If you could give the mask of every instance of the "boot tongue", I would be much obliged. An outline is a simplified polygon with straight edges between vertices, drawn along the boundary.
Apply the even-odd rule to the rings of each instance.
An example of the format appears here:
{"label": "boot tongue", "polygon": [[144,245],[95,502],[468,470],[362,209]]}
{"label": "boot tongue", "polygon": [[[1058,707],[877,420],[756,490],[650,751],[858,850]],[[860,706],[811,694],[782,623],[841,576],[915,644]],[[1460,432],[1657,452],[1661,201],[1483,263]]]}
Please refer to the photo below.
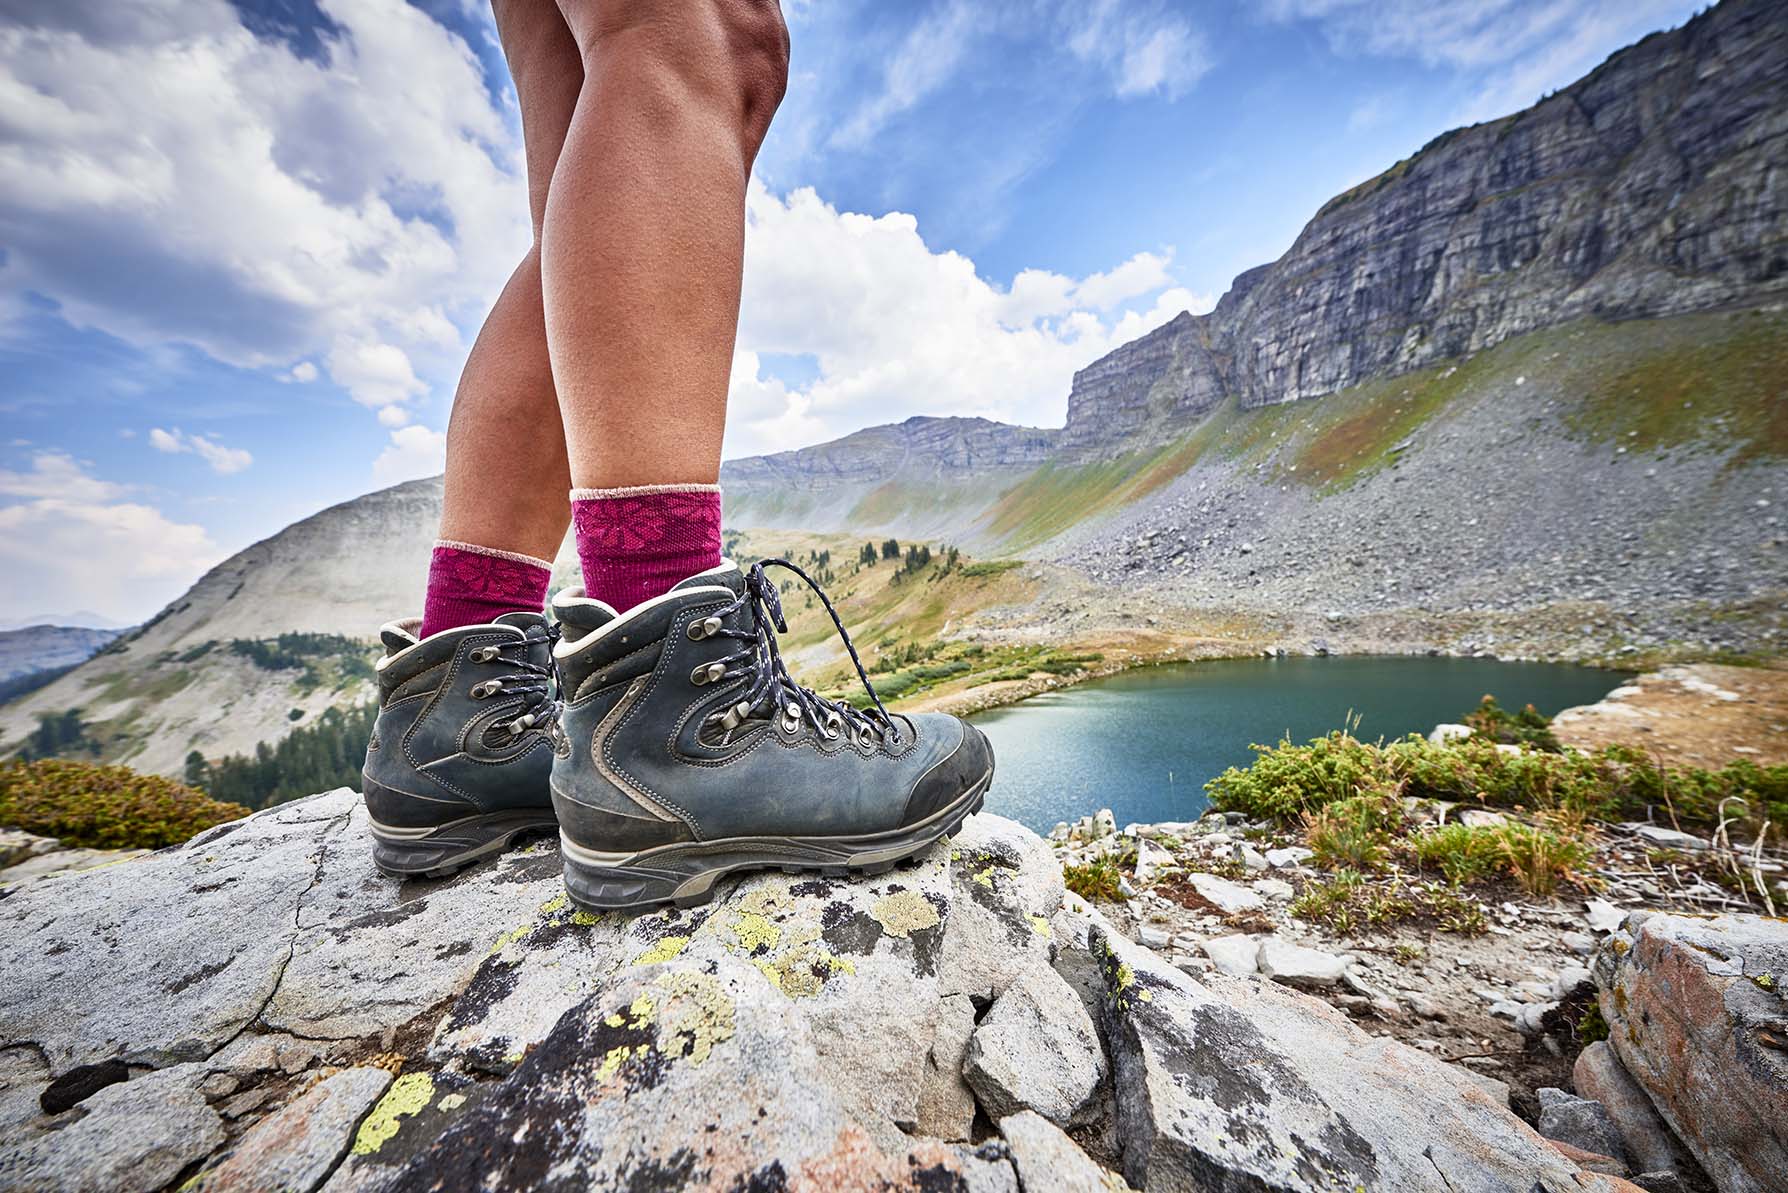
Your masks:
{"label": "boot tongue", "polygon": [[380,628],[380,639],[386,655],[393,655],[418,643],[417,633],[420,627],[420,618],[414,618],[396,622],[388,623]]}
{"label": "boot tongue", "polygon": [[530,629],[543,626],[547,623],[545,617],[542,613],[528,611],[516,611],[499,615],[492,624],[512,626],[522,630],[524,634]]}
{"label": "boot tongue", "polygon": [[745,591],[745,580],[744,573],[735,562],[723,559],[718,567],[694,575],[674,585],[671,591],[702,587],[725,587],[737,594]]}
{"label": "boot tongue", "polygon": [[565,590],[554,597],[551,609],[560,626],[563,639],[575,641],[611,622],[618,615],[609,605],[586,597],[580,585]]}

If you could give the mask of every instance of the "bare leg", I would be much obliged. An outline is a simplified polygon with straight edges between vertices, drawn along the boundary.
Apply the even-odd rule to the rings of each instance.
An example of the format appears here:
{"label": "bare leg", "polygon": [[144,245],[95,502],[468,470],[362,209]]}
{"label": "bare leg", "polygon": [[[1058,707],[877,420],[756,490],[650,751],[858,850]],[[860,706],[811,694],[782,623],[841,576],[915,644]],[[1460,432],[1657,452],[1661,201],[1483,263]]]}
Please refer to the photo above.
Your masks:
{"label": "bare leg", "polygon": [[548,193],[541,244],[546,333],[574,482],[579,489],[717,481],[741,285],[746,185],[756,153],[786,84],[788,40],[776,0],[558,0],[583,59],[584,82]]}
{"label": "bare leg", "polygon": [[493,11],[520,102],[535,243],[516,269],[483,325],[462,374],[449,424],[442,538],[547,559],[555,556],[568,528],[570,476],[544,326],[539,245],[548,189],[583,82],[582,58],[558,9],[544,0],[493,0]]}

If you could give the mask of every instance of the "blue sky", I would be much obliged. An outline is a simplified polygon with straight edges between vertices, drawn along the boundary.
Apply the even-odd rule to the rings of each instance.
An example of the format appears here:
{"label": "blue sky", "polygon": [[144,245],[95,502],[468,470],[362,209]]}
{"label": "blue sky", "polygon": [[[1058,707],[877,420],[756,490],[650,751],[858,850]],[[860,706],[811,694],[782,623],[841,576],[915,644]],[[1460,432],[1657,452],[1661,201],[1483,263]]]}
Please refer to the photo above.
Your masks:
{"label": "blue sky", "polygon": [[[0,5],[0,419],[0,620],[89,609],[122,621],[144,618],[225,555],[325,505],[436,469],[457,370],[488,302],[527,242],[516,111],[485,7],[470,0],[138,0],[101,6],[13,0]],[[1283,0],[1227,5],[1131,0],[784,0],[793,42],[792,86],[760,159],[749,204],[747,278],[727,453],[782,450],[915,413],[978,414],[1041,425],[1060,424],[1072,371],[1184,309],[1207,310],[1237,272],[1278,256],[1321,203],[1454,126],[1511,112],[1581,75],[1623,44],[1692,16],[1691,3],[1631,1]]]}

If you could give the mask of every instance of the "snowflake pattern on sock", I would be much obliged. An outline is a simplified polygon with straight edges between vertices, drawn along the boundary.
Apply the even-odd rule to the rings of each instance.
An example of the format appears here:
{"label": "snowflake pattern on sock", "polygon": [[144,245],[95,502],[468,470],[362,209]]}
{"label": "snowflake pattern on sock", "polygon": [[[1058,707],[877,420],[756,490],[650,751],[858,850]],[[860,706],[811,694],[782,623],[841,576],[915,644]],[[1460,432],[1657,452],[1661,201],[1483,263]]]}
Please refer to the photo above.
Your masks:
{"label": "snowflake pattern on sock", "polygon": [[439,544],[432,552],[421,637],[465,625],[488,623],[505,612],[542,610],[550,580],[551,570],[525,558],[457,544]]}
{"label": "snowflake pattern on sock", "polygon": [[573,526],[587,594],[622,611],[663,593],[687,577],[715,566],[720,560],[721,496],[712,485],[624,490],[574,490]]}

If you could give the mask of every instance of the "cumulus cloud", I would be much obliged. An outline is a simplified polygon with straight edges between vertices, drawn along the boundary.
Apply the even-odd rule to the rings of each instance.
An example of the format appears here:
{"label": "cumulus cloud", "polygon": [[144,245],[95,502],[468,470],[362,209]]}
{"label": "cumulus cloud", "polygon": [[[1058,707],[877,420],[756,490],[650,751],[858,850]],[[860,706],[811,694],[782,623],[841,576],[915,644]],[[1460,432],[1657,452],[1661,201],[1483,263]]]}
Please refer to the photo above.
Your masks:
{"label": "cumulus cloud", "polygon": [[475,315],[506,276],[529,239],[517,140],[508,118],[487,92],[477,60],[462,40],[405,0],[319,0],[331,27],[316,55],[300,55],[283,39],[255,37],[225,0],[140,0],[128,6],[30,5],[0,31],[0,292],[47,294],[74,325],[102,329],[137,344],[189,343],[222,361],[249,367],[286,367],[295,382],[317,377],[315,357],[354,399],[374,409],[406,406],[429,389],[422,378],[456,366],[462,347],[454,320]]}
{"label": "cumulus cloud", "polygon": [[252,464],[253,458],[249,451],[227,447],[215,439],[199,434],[186,434],[178,428],[167,430],[158,427],[150,430],[147,440],[155,450],[170,454],[195,454],[219,474],[227,475],[243,471]]}
{"label": "cumulus cloud", "polygon": [[35,453],[27,471],[0,469],[0,569],[17,581],[0,592],[0,619],[40,614],[44,611],[90,609],[125,621],[140,617],[146,604],[167,602],[184,590],[198,573],[218,562],[223,553],[202,526],[175,522],[155,507],[128,499],[125,487],[93,476],[84,465],[62,452]]}
{"label": "cumulus cloud", "polygon": [[446,438],[445,433],[417,425],[409,425],[392,431],[387,445],[373,463],[374,479],[382,486],[439,474],[444,469]]}
{"label": "cumulus cloud", "polygon": [[[912,215],[896,212],[878,216],[839,211],[805,187],[782,198],[755,184],[749,195],[744,299],[727,440],[728,456],[785,449],[915,414],[976,415],[1035,425],[1060,424],[1073,373],[1111,349],[1186,310],[1208,311],[1212,300],[1171,285],[1169,253],[1141,253],[1111,270],[1078,279],[1040,270],[1025,270],[1005,289],[981,277],[969,257],[927,247]],[[764,364],[765,357],[812,357],[818,375],[803,384],[789,385]],[[1153,297],[1145,307],[1130,302]]]}

